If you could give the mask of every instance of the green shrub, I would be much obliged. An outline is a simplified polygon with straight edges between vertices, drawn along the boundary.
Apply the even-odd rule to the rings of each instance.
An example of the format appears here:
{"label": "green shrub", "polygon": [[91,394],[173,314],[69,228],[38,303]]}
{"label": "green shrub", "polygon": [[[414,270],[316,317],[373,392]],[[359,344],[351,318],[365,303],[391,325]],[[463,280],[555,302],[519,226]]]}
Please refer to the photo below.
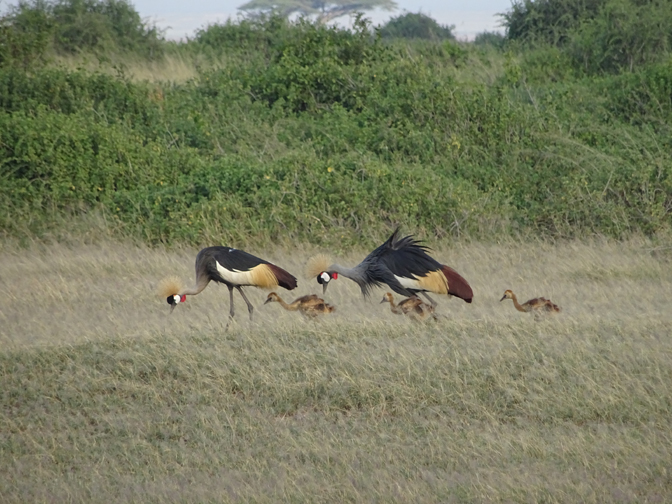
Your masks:
{"label": "green shrub", "polygon": [[566,49],[554,45],[508,46],[505,53],[490,50],[491,74],[482,79],[470,68],[484,49],[454,42],[404,41],[381,43],[361,20],[354,31],[308,23],[271,20],[207,29],[203,40],[186,42],[184,50],[211,50],[216,36],[225,37],[226,55],[218,67],[201,70],[196,78],[182,84],[149,84],[80,70],[3,68],[0,76],[0,234],[42,233],[55,223],[92,210],[101,214],[116,232],[152,243],[247,243],[291,239],[343,246],[355,243],[373,245],[398,223],[425,236],[465,236],[481,238],[533,233],[552,238],[603,234],[621,238],[633,233],[655,234],[670,229],[672,162],[672,71],[669,63],[647,63],[619,75],[597,75],[577,69]]}
{"label": "green shrub", "polygon": [[672,2],[646,2],[638,3],[627,0],[610,0],[604,4],[595,18],[588,19],[570,33],[567,50],[578,66],[588,73],[629,71],[651,62],[657,62],[670,53],[672,30]]}
{"label": "green shrub", "polygon": [[354,32],[338,28],[311,23],[302,19],[296,24],[289,37],[273,49],[268,66],[263,69],[254,69],[249,78],[250,93],[257,99],[265,101],[270,106],[280,103],[293,112],[318,109],[338,103],[348,108],[360,107],[360,97],[370,87],[373,76],[372,67],[375,63],[389,59],[389,51],[370,35],[367,22],[360,18],[354,25]]}
{"label": "green shrub", "polygon": [[397,38],[434,40],[455,39],[453,32],[455,25],[447,26],[441,25],[430,17],[421,13],[408,13],[392,18],[384,25],[380,29],[380,35],[384,38]]}
{"label": "green shrub", "polygon": [[282,35],[287,33],[290,29],[289,21],[280,16],[271,16],[252,19],[243,19],[236,22],[228,18],[224,24],[217,23],[211,24],[196,31],[193,43],[215,49],[220,52],[231,50],[244,50],[251,49],[264,52],[270,49],[282,39]]}
{"label": "green shrub", "polygon": [[664,64],[651,65],[639,72],[621,75],[605,81],[605,92],[611,99],[608,106],[610,111],[622,120],[631,124],[643,127],[653,127],[661,135],[662,139],[672,138],[671,132],[672,124],[672,60]]}
{"label": "green shrub", "polygon": [[162,35],[156,27],[150,26],[142,20],[131,4],[125,0],[29,0],[12,7],[6,15],[2,17],[0,35],[0,65],[7,66],[18,61],[18,65],[28,69],[31,62],[44,60],[48,53],[72,54],[83,52],[108,53],[112,52],[133,53],[152,59],[162,56],[164,51],[164,43]]}
{"label": "green shrub", "polygon": [[514,0],[509,11],[505,12],[502,16],[506,30],[506,38],[513,41],[521,41],[535,43],[541,42],[556,45],[562,45],[569,40],[569,34],[587,20],[596,18],[600,10],[609,0]]}
{"label": "green shrub", "polygon": [[17,67],[27,71],[38,65],[42,65],[47,59],[46,54],[53,37],[54,22],[45,9],[30,8],[28,4],[22,2],[15,6],[11,7],[8,13],[0,18],[0,67]]}
{"label": "green shrub", "polygon": [[669,2],[625,0],[522,0],[513,3],[511,10],[503,15],[508,40],[522,42],[531,46],[554,46],[560,48],[570,57],[575,68],[586,74],[607,73],[616,73],[623,70],[630,71],[645,64],[664,60],[670,53],[670,36],[672,32],[672,6]]}
{"label": "green shrub", "polygon": [[476,34],[473,44],[477,46],[485,46],[489,45],[500,49],[504,47],[505,41],[505,36],[499,32],[491,31],[486,31]]}

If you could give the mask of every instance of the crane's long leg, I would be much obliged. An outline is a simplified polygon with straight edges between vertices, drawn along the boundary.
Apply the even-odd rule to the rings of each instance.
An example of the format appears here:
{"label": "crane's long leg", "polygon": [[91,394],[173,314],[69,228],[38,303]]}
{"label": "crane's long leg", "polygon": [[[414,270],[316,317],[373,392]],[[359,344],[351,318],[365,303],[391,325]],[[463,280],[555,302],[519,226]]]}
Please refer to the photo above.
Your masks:
{"label": "crane's long leg", "polygon": [[253,307],[244,293],[241,287],[240,286],[236,286],[236,287],[240,293],[246,303],[247,303],[250,320],[252,320],[252,316],[254,308]]}
{"label": "crane's long leg", "polygon": [[430,302],[433,308],[434,306],[434,309],[437,305],[437,304],[426,292],[422,291],[421,292]]}
{"label": "crane's long leg", "polygon": [[230,295],[230,312],[226,327],[225,326],[225,331],[228,329],[229,325],[233,319],[234,315],[234,306],[233,291],[233,287],[229,285],[227,285]]}

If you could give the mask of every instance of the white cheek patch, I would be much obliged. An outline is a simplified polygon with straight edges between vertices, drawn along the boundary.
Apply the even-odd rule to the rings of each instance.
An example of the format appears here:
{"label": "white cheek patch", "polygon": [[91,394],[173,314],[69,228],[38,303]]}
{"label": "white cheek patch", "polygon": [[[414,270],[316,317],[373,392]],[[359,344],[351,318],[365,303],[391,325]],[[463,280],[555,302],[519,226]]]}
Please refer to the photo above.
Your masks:
{"label": "white cheek patch", "polygon": [[181,302],[181,297],[179,295],[175,295],[174,298],[175,304],[177,304]]}
{"label": "white cheek patch", "polygon": [[331,279],[330,275],[327,272],[323,272],[320,276],[320,277],[324,283],[328,283]]}

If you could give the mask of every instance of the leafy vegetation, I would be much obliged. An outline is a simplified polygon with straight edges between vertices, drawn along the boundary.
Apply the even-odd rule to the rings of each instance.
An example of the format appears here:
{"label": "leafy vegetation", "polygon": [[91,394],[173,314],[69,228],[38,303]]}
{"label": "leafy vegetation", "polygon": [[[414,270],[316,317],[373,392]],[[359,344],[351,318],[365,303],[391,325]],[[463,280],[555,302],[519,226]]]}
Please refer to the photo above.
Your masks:
{"label": "leafy vegetation", "polygon": [[517,0],[503,17],[507,28],[507,39],[514,41],[522,41],[530,45],[547,44],[562,48],[570,57],[574,66],[589,74],[605,72],[616,73],[623,69],[630,71],[644,64],[663,61],[669,56],[672,30],[672,3],[651,0]]}
{"label": "leafy vegetation", "polygon": [[70,54],[89,51],[99,54],[113,52],[133,52],[149,58],[157,58],[163,54],[164,42],[161,34],[156,28],[142,21],[139,14],[127,0],[23,0],[11,7],[0,23],[0,62],[2,66],[16,65],[26,68],[31,67],[34,63],[43,62],[51,53]]}
{"label": "leafy vegetation", "polygon": [[433,40],[454,39],[453,31],[456,26],[443,26],[430,17],[419,12],[420,13],[408,13],[392,18],[381,28],[380,33],[383,37],[388,38],[425,39]]}
{"label": "leafy vegetation", "polygon": [[500,49],[504,47],[505,41],[505,36],[501,33],[493,31],[485,31],[477,34],[474,40],[474,45],[481,46],[490,45]]}
{"label": "leafy vegetation", "polygon": [[[41,236],[72,216],[97,211],[115,233],[155,243],[202,243],[209,240],[240,242],[294,239],[319,243],[377,241],[398,223],[427,237],[464,236],[475,238],[534,234],[549,237],[569,237],[596,234],[624,237],[637,232],[652,235],[670,230],[672,205],[671,62],[667,46],[654,44],[638,53],[639,41],[607,40],[604,51],[593,45],[590,54],[578,52],[575,27],[598,26],[598,17],[571,25],[561,43],[516,44],[519,5],[509,17],[505,53],[496,44],[474,45],[452,41],[380,39],[361,15],[350,30],[275,17],[229,22],[200,29],[188,42],[167,44],[136,20],[124,2],[82,3],[20,4],[3,20],[4,51],[0,71],[0,230],[7,236]],[[114,49],[148,57],[155,42],[167,58],[174,55],[199,61],[192,78],[183,82],[133,81],[119,67],[113,74],[44,64],[51,52],[106,47],[101,40],[115,40]],[[83,36],[59,13],[64,6],[99,14],[108,21],[97,25],[100,36]],[[70,32],[68,45],[50,35]],[[624,44],[641,56],[629,57],[619,44]],[[604,54],[621,55],[623,65]],[[664,22],[667,6],[661,6],[660,21]],[[533,19],[536,1],[528,6]]]}

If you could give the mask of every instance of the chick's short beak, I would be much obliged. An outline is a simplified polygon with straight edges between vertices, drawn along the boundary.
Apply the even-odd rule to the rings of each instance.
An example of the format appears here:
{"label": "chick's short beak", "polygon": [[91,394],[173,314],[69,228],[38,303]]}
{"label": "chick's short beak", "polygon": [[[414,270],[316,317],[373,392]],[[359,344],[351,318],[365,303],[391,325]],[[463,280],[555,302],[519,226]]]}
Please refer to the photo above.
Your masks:
{"label": "chick's short beak", "polygon": [[267,298],[265,302],[264,301],[264,305],[267,304],[273,300],[271,298]]}
{"label": "chick's short beak", "polygon": [[505,298],[506,300],[506,295],[504,295],[500,300],[500,302],[504,300]]}

